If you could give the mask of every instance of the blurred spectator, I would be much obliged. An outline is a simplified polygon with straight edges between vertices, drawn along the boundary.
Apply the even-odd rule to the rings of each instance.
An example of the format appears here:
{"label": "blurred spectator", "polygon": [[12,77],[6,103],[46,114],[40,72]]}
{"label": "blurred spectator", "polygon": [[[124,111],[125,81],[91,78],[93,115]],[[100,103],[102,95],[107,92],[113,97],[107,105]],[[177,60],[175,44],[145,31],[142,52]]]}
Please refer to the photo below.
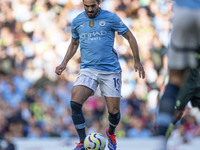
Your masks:
{"label": "blurred spectator", "polygon": [[135,138],[144,138],[149,137],[153,134],[147,129],[145,129],[145,125],[143,119],[139,117],[135,116],[132,116],[130,119],[130,128],[127,132],[128,137]]}
{"label": "blurred spectator", "polygon": [[0,149],[3,150],[15,150],[16,148],[12,141],[12,137],[11,133],[7,132],[5,135],[5,140],[1,141],[0,142]]}

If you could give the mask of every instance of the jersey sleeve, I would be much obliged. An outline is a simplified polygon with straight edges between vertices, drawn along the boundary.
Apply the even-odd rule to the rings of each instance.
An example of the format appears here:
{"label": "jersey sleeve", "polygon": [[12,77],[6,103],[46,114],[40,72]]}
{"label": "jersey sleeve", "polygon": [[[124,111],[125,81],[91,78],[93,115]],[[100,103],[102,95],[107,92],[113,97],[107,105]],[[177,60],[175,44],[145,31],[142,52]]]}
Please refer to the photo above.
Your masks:
{"label": "jersey sleeve", "polygon": [[75,40],[79,39],[79,35],[76,29],[76,24],[74,19],[72,22],[71,30],[72,34],[72,39]]}
{"label": "jersey sleeve", "polygon": [[112,28],[114,31],[118,32],[119,35],[122,35],[126,33],[129,29],[128,28],[119,17],[115,14],[111,17],[113,17]]}

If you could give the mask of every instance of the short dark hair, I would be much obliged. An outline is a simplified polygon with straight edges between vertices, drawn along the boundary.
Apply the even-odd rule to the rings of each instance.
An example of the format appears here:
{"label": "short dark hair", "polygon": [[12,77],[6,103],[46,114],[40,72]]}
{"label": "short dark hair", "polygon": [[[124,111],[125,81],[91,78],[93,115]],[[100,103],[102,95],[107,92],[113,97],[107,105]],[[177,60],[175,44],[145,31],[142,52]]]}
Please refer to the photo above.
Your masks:
{"label": "short dark hair", "polygon": [[[101,1],[102,0],[96,0],[99,5]],[[83,0],[83,1],[84,1],[85,0]]]}

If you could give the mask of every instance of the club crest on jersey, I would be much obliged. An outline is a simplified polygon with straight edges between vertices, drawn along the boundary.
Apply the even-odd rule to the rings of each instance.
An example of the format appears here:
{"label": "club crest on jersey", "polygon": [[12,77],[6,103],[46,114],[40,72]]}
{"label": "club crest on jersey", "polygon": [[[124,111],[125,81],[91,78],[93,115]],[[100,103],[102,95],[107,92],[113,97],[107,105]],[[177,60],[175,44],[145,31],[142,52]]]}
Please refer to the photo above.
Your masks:
{"label": "club crest on jersey", "polygon": [[105,21],[100,21],[99,24],[101,26],[105,26],[106,22],[105,24]]}
{"label": "club crest on jersey", "polygon": [[89,21],[89,25],[92,29],[94,26],[94,21]]}

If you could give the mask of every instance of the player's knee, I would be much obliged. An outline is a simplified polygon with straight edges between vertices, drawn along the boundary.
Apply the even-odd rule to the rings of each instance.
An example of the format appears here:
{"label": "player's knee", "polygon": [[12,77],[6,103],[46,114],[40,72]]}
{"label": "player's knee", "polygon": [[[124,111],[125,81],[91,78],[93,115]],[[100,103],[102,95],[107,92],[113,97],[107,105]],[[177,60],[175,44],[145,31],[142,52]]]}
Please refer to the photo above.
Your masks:
{"label": "player's knee", "polygon": [[121,117],[120,112],[114,114],[110,113],[109,114],[109,121],[111,124],[116,126],[116,124],[117,126],[119,122]]}
{"label": "player's knee", "polygon": [[108,108],[109,113],[112,114],[117,114],[120,110],[120,104],[119,103],[115,103],[113,104],[109,104],[110,106]]}

